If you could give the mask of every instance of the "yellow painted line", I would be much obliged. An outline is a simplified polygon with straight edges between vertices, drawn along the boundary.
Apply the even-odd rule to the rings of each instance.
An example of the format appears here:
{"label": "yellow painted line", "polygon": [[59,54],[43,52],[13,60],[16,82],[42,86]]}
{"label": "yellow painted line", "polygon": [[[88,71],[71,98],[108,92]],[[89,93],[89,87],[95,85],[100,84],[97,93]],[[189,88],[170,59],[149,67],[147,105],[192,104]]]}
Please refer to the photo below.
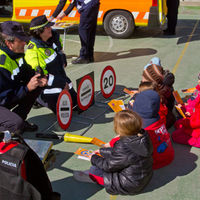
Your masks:
{"label": "yellow painted line", "polygon": [[193,36],[194,32],[195,32],[197,27],[199,23],[199,20],[198,20],[195,25],[192,32],[189,37],[182,52],[181,53],[181,54],[178,59],[175,66],[174,67],[172,71],[173,74],[175,74],[178,67],[187,49],[189,45],[190,41]]}
{"label": "yellow painted line", "polygon": [[117,195],[110,195],[110,200],[116,200],[117,199]]}

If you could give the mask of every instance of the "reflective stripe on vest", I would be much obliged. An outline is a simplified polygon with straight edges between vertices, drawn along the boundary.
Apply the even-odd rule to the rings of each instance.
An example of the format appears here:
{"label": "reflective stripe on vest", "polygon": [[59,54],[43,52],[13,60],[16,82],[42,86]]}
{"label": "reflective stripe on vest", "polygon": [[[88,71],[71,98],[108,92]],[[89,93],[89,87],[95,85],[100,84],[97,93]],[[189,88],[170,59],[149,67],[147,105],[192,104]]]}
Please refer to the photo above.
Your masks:
{"label": "reflective stripe on vest", "polygon": [[49,74],[48,81],[47,85],[50,86],[53,84],[54,76],[55,75]]}
{"label": "reflective stripe on vest", "polygon": [[62,90],[62,88],[53,88],[49,89],[45,89],[43,93],[46,94],[53,94],[60,93]]}
{"label": "reflective stripe on vest", "polygon": [[18,66],[17,68],[12,71],[11,79],[14,80],[14,76],[18,74],[20,72],[19,68],[24,64],[24,62],[22,58],[20,58],[18,62],[19,67]]}
{"label": "reflective stripe on vest", "polygon": [[48,64],[54,60],[56,58],[57,54],[55,51],[53,54],[45,59],[45,63]]}
{"label": "reflective stripe on vest", "polygon": [[2,54],[6,56],[6,63],[0,66],[3,66],[1,67],[7,70],[11,73],[11,79],[14,80],[14,76],[18,74],[20,71],[19,67],[21,67],[24,63],[23,58],[20,58],[16,60],[11,59],[8,54],[1,50],[0,49],[0,54]]}
{"label": "reflective stripe on vest", "polygon": [[57,46],[54,42],[53,44],[53,49],[56,49],[57,47]]}

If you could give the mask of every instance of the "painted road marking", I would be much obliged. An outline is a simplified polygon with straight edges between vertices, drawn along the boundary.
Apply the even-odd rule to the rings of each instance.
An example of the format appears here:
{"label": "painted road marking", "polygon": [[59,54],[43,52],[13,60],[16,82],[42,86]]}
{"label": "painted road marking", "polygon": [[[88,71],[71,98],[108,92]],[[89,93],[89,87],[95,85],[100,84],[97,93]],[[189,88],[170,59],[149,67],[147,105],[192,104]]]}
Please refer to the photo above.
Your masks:
{"label": "painted road marking", "polygon": [[199,23],[199,20],[198,20],[195,25],[192,32],[189,37],[182,52],[181,53],[172,71],[173,74],[175,74],[178,67],[186,51],[188,47],[192,37],[193,37],[193,35],[196,30]]}

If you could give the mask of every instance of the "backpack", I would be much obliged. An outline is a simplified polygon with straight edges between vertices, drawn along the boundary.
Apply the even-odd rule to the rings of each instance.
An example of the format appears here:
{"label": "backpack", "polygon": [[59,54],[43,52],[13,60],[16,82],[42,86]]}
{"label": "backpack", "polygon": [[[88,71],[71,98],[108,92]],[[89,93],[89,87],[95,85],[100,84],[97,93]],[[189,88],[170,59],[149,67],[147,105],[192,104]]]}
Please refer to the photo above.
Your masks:
{"label": "backpack", "polygon": [[14,147],[6,152],[0,155],[0,199],[5,200],[41,200],[41,196],[39,192],[28,182],[23,179],[21,175],[21,168],[22,162],[24,159],[28,151],[28,147],[24,145],[20,144],[18,144],[18,145]]}
{"label": "backpack", "polygon": [[44,168],[43,164],[40,159],[34,151],[28,146],[20,135],[14,134],[10,142],[2,142],[2,136],[5,133],[0,133],[0,194],[0,199],[5,200],[60,200],[60,193],[53,192],[50,181]]}

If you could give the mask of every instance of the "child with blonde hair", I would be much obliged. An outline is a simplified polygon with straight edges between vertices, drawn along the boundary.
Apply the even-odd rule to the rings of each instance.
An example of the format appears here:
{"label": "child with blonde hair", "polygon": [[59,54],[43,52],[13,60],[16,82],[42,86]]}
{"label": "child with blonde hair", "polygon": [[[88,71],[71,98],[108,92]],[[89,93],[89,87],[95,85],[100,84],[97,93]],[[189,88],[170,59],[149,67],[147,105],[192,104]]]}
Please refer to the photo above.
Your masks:
{"label": "child with blonde hair", "polygon": [[[114,118],[114,129],[116,133],[120,137],[118,141],[115,142],[113,147],[103,148],[95,152],[99,152],[101,156],[94,154],[91,157],[92,168],[91,166],[88,176],[95,182],[99,184],[104,186],[107,192],[111,194],[123,194],[128,195],[135,194],[139,192],[147,185],[151,178],[153,173],[152,168],[152,163],[153,163],[151,154],[153,150],[151,142],[148,135],[142,128],[142,120],[140,116],[136,113],[132,111],[128,110],[124,110],[117,113]],[[79,177],[75,175],[75,179],[80,180],[79,178],[83,176],[84,171]]]}

